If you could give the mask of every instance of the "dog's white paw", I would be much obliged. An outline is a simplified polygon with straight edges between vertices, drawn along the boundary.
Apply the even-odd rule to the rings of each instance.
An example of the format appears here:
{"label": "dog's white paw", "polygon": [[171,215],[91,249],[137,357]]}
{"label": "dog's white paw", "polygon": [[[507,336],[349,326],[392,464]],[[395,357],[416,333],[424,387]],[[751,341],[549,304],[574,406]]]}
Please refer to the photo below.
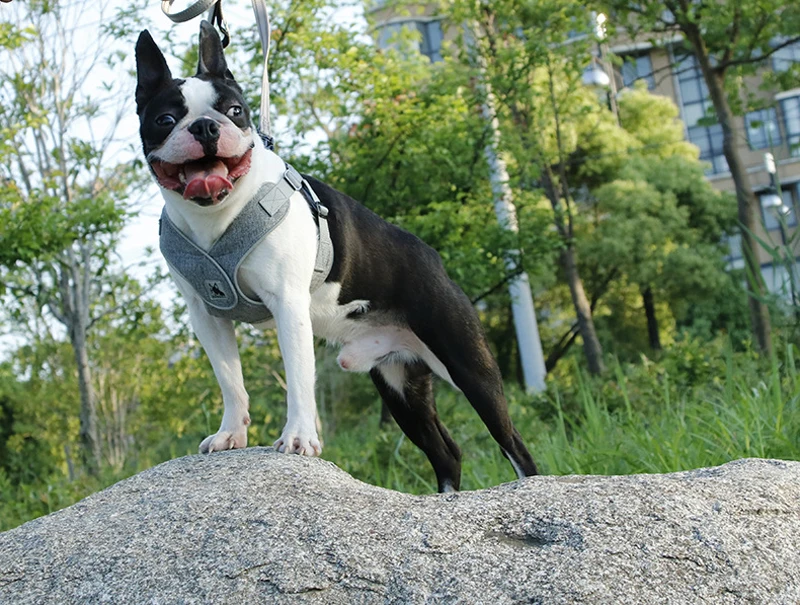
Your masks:
{"label": "dog's white paw", "polygon": [[322,445],[315,429],[304,429],[300,427],[286,425],[280,438],[274,442],[274,446],[279,452],[286,453],[294,453],[307,456],[320,456],[322,449]]}
{"label": "dog's white paw", "polygon": [[247,431],[245,426],[242,429],[234,431],[221,430],[217,433],[206,437],[201,443],[199,447],[199,451],[204,454],[232,449],[241,449],[247,447]]}

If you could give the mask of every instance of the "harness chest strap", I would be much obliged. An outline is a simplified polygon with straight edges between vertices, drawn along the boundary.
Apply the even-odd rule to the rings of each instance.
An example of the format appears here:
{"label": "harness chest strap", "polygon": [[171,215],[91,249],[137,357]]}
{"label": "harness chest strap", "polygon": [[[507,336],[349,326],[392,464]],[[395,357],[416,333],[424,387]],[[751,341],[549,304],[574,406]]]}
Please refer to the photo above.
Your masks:
{"label": "harness chest strap", "polygon": [[238,269],[256,245],[282,222],[288,212],[290,198],[297,191],[303,193],[318,223],[318,244],[314,271],[310,288],[312,292],[322,285],[329,274],[333,263],[333,247],[327,222],[328,209],[321,205],[318,198],[309,185],[295,169],[287,164],[286,172],[279,183],[265,183],[208,251],[203,250],[175,226],[164,209],[160,222],[160,249],[170,267],[186,279],[201,298],[210,314],[248,323],[258,323],[271,319],[272,315],[260,300],[250,298],[242,290],[238,281]]}

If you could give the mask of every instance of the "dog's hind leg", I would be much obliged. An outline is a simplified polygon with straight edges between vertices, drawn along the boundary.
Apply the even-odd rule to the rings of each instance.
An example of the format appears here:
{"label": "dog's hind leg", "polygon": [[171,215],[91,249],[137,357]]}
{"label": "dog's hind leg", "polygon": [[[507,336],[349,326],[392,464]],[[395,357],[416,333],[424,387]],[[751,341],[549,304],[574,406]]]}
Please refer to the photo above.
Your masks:
{"label": "dog's hind leg", "polygon": [[461,464],[460,450],[441,423],[436,410],[433,392],[432,374],[427,365],[422,362],[405,363],[397,361],[388,361],[372,369],[370,375],[382,398],[400,427],[410,440],[425,453],[431,463],[436,474],[439,492],[456,491],[460,487]]}
{"label": "dog's hind leg", "polygon": [[[499,370],[493,360],[491,366],[476,370],[468,366],[460,365],[458,360],[449,360],[446,364],[454,380],[470,402],[501,448],[502,453],[510,462],[518,478],[538,474],[538,468],[509,416],[507,404],[502,388],[502,382]],[[490,355],[487,345],[486,355]]]}
{"label": "dog's hind leg", "polygon": [[477,314],[464,293],[451,282],[453,296],[448,301],[448,309],[431,308],[429,314],[418,318],[418,322],[411,327],[446,369],[451,380],[465,395],[501,448],[519,478],[539,474],[536,465],[510,418],[499,368],[490,350]]}

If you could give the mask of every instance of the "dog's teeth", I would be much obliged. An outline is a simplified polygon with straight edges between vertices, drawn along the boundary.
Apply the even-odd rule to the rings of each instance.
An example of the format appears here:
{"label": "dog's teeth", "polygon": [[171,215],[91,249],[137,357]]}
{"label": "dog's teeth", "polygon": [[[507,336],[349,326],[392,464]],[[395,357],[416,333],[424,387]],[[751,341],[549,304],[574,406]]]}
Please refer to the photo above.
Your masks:
{"label": "dog's teeth", "polygon": [[178,175],[180,180],[181,184],[186,184],[186,177],[184,171],[181,170]]}

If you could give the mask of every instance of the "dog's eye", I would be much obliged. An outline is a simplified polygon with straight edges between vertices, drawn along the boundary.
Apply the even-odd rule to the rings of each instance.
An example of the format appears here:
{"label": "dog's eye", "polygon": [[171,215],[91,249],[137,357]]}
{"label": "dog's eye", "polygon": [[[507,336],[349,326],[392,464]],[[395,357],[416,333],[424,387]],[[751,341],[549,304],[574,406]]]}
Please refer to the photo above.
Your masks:
{"label": "dog's eye", "polygon": [[162,126],[171,126],[176,124],[176,119],[170,114],[163,114],[158,116],[155,121],[157,125]]}
{"label": "dog's eye", "polygon": [[242,115],[243,111],[242,107],[238,105],[233,105],[227,110],[226,115],[231,118],[238,117]]}

